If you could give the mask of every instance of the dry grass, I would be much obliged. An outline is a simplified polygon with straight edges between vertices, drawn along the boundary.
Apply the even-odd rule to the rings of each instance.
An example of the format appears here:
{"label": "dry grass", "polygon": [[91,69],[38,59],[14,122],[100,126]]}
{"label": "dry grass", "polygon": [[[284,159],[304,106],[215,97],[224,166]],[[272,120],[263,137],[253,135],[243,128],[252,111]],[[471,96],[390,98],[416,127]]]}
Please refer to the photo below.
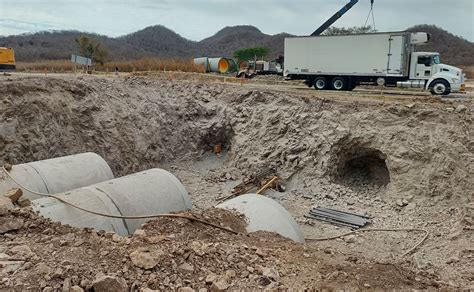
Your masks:
{"label": "dry grass", "polygon": [[466,75],[468,79],[474,79],[474,66],[461,66],[461,67]]}
{"label": "dry grass", "polygon": [[[139,72],[162,71],[171,71],[192,72],[205,73],[204,66],[195,66],[192,60],[170,59],[148,58],[129,61],[117,61],[109,62],[103,65],[94,66],[94,71],[109,72],[114,72],[117,66],[120,72]],[[73,63],[68,60],[47,60],[49,61],[27,62],[17,62],[17,71],[30,72],[43,72],[47,68],[48,72],[54,73],[73,72],[75,67]],[[80,66],[77,66],[78,70],[82,70]]]}
{"label": "dry grass", "polygon": [[25,62],[16,62],[16,70],[24,72],[36,72],[40,71],[43,72],[46,67],[49,72],[72,72],[74,69],[74,65],[68,60],[46,60],[48,61]]}

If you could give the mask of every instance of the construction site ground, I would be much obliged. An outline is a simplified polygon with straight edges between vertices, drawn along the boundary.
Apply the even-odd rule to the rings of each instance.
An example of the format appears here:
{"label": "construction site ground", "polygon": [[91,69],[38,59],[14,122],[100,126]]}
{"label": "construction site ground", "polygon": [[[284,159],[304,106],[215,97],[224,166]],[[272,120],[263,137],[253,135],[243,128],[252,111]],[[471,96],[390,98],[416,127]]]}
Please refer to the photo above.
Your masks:
{"label": "construction site ground", "polygon": [[[305,288],[350,289],[405,289],[474,288],[474,243],[472,238],[474,214],[474,159],[472,82],[468,86],[468,92],[440,98],[421,91],[368,87],[349,92],[316,91],[296,82],[287,83],[279,78],[264,76],[241,84],[240,80],[187,73],[169,73],[117,76],[111,75],[97,76],[66,74],[22,74],[0,77],[1,98],[0,113],[0,164],[15,164],[90,151],[100,154],[109,164],[117,177],[152,168],[163,168],[176,175],[188,190],[194,206],[193,215],[241,232],[237,235],[183,219],[160,218],[147,223],[141,232],[129,237],[60,225],[40,217],[27,208],[16,209],[0,217],[0,288],[5,289],[78,289],[104,291],[159,289],[199,290]],[[319,206],[370,215],[374,223],[366,229],[422,229],[430,233],[420,245],[424,232],[398,231],[363,232],[327,241],[308,240],[299,245],[272,233],[245,234],[245,221],[238,215],[212,208],[246,177],[268,166],[276,166],[285,192],[269,190],[263,194],[282,204],[295,218],[307,239],[325,238],[345,233],[351,230],[304,217],[312,207]],[[145,270],[131,258],[138,254],[146,254],[155,266]],[[215,155],[213,146],[222,144],[223,152]]]}

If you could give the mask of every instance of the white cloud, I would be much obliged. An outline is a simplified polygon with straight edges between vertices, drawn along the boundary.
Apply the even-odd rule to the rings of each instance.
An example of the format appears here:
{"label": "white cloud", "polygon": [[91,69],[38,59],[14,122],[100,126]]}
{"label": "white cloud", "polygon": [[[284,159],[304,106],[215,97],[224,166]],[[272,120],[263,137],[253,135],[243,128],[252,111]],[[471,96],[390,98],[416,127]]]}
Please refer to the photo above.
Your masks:
{"label": "white cloud", "polygon": [[[123,35],[153,25],[161,24],[170,28],[188,39],[197,40],[210,36],[225,26],[244,24],[254,25],[266,33],[273,34],[284,32],[301,35],[309,34],[313,31],[349,0],[202,0],[45,0],[41,1],[29,0],[0,0],[0,35],[15,34],[50,29],[71,29],[115,36]],[[416,24],[434,24],[474,42],[474,13],[472,0],[375,0],[375,14],[378,29],[382,31],[402,30]],[[363,25],[370,7],[369,0],[360,0],[357,5],[335,24],[339,26]]]}

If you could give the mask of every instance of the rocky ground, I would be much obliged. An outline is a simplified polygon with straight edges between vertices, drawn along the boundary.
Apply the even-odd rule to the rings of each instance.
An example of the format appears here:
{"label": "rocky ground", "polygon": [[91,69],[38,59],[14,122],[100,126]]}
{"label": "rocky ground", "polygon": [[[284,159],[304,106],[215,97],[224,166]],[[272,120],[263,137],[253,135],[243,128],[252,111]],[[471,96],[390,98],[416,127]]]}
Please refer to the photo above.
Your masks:
{"label": "rocky ground", "polygon": [[[111,275],[127,287],[159,289],[190,287],[194,289],[303,287],[394,288],[472,287],[473,254],[472,241],[474,173],[473,103],[471,98],[439,99],[423,95],[380,94],[363,91],[338,94],[272,85],[208,83],[135,77],[117,78],[79,77],[66,75],[41,77],[11,76],[0,79],[3,92],[0,115],[0,163],[18,163],[89,151],[102,155],[118,176],[155,167],[165,168],[178,176],[189,192],[199,216],[208,216],[217,222],[223,221],[222,215],[210,208],[246,176],[268,165],[275,165],[286,189],[284,193],[269,191],[265,194],[278,201],[294,215],[307,238],[332,236],[348,230],[303,217],[315,205],[372,215],[374,228],[418,228],[431,232],[429,237],[412,255],[402,255],[419,241],[423,234],[408,232],[365,233],[337,240],[296,245],[271,234],[232,235],[200,226],[201,233],[192,232],[195,223],[165,219],[155,221],[144,227],[144,235],[122,238],[109,234],[66,227],[38,218],[25,209],[2,217],[3,221],[22,219],[21,227],[3,234],[0,243],[6,263],[1,278],[3,287],[57,287],[71,285],[87,289],[98,279]],[[138,268],[131,255],[135,251],[138,259],[151,257],[157,264],[151,269]],[[210,151],[217,143],[225,148],[220,157]],[[225,224],[240,222],[235,218]],[[23,251],[30,256],[16,256]]]}

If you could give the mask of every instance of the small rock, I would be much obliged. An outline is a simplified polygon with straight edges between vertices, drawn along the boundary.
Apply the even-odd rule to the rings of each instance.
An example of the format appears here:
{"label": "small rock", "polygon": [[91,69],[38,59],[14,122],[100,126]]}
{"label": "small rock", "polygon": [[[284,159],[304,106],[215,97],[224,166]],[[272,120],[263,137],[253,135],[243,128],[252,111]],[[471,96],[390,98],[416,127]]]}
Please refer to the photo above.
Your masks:
{"label": "small rock", "polygon": [[257,247],[256,254],[262,257],[266,256],[266,254],[262,249],[258,248]]}
{"label": "small rock", "polygon": [[197,291],[200,292],[208,292],[208,289],[204,288],[201,288]]}
{"label": "small rock", "polygon": [[365,288],[369,288],[372,286],[370,284],[366,283],[364,285]]}
{"label": "small rock", "polygon": [[35,255],[27,245],[19,245],[14,247],[9,250],[10,253],[13,254],[18,257],[25,258],[29,258],[34,256]]}
{"label": "small rock", "polygon": [[51,273],[51,268],[44,263],[40,263],[36,265],[35,268],[36,273],[42,275],[46,275]]}
{"label": "small rock", "polygon": [[8,214],[10,210],[13,210],[14,208],[14,206],[12,202],[9,198],[5,197],[0,197],[0,216],[3,216]]}
{"label": "small rock", "polygon": [[462,113],[467,111],[468,110],[467,106],[463,105],[460,105],[456,107],[455,112],[458,113]]}
{"label": "small rock", "polygon": [[448,107],[447,109],[446,107],[446,111],[449,112],[453,112],[456,110],[452,107]]}
{"label": "small rock", "polygon": [[211,291],[214,292],[226,291],[230,286],[230,285],[225,278],[221,278],[218,280],[213,282],[211,286]]}
{"label": "small rock", "polygon": [[351,235],[344,237],[344,241],[347,243],[354,243],[356,240],[356,236],[354,235]]}
{"label": "small rock", "polygon": [[84,292],[84,291],[80,286],[74,285],[76,286],[72,286],[70,290],[70,292]]}
{"label": "small rock", "polygon": [[72,286],[71,283],[71,278],[66,278],[63,283],[62,291],[65,292],[70,292]]}
{"label": "small rock", "polygon": [[217,275],[213,273],[212,273],[208,275],[205,280],[206,284],[212,284],[215,280],[216,282],[217,276]]}
{"label": "small rock", "polygon": [[337,198],[332,194],[329,193],[325,195],[325,197],[331,200],[335,200]]}
{"label": "small rock", "polygon": [[407,104],[406,107],[411,109],[412,108],[416,107],[415,106],[415,104],[413,103],[409,104]]}
{"label": "small rock", "polygon": [[[13,218],[15,219],[1,220],[0,223],[0,234],[3,234],[12,231],[20,229],[23,227],[24,221],[21,219]],[[6,197],[5,199],[9,201]]]}
{"label": "small rock", "polygon": [[118,242],[117,243],[122,241],[123,237],[121,237],[121,236],[117,234],[113,234],[112,236],[112,239],[114,242]]}
{"label": "small rock", "polygon": [[178,271],[180,271],[182,273],[190,273],[194,272],[194,268],[193,265],[192,265],[188,263],[184,263],[179,266],[178,267]]}
{"label": "small rock", "polygon": [[17,204],[19,207],[24,208],[30,206],[31,206],[31,201],[27,198],[23,198],[23,197],[18,200]]}
{"label": "small rock", "polygon": [[122,278],[114,277],[116,276],[101,275],[101,276],[97,278],[93,281],[92,286],[95,292],[128,292],[128,287],[126,281]]}
{"label": "small rock", "polygon": [[195,292],[195,290],[193,288],[189,287],[182,287],[178,289],[178,292]]}
{"label": "small rock", "polygon": [[12,189],[8,191],[4,196],[10,199],[12,203],[14,203],[18,202],[18,201],[23,194],[23,191],[21,189],[17,188],[16,189]]}
{"label": "small rock", "polygon": [[20,268],[24,262],[25,261],[0,261],[0,266],[2,274],[3,273],[9,273],[14,272]]}
{"label": "small rock", "polygon": [[146,237],[146,233],[145,230],[141,229],[136,229],[133,235],[133,236],[140,237]]}
{"label": "small rock", "polygon": [[130,254],[130,257],[134,265],[141,268],[146,269],[151,269],[155,267],[159,262],[164,254],[164,252],[163,251],[159,249],[155,249],[151,250],[147,248],[140,248]]}
{"label": "small rock", "polygon": [[274,281],[279,281],[280,277],[279,273],[273,269],[271,268],[263,268],[262,271],[262,275],[271,279],[276,280]]}
{"label": "small rock", "polygon": [[59,268],[56,268],[54,272],[52,277],[55,278],[61,278],[59,279],[63,278],[64,274],[64,270],[62,268],[58,267]]}
{"label": "small rock", "polygon": [[54,292],[54,289],[53,288],[48,286],[49,287],[45,287],[42,291],[43,292]]}
{"label": "small rock", "polygon": [[229,279],[235,278],[236,276],[236,272],[233,270],[227,270],[225,273],[225,277],[227,277]]}
{"label": "small rock", "polygon": [[460,259],[458,257],[454,256],[452,257],[451,257],[445,262],[448,264],[455,263],[459,262]]}
{"label": "small rock", "polygon": [[400,207],[404,207],[408,205],[408,201],[404,199],[397,199],[396,204]]}
{"label": "small rock", "polygon": [[253,267],[249,266],[248,265],[247,270],[249,273],[254,273],[255,269]]}

